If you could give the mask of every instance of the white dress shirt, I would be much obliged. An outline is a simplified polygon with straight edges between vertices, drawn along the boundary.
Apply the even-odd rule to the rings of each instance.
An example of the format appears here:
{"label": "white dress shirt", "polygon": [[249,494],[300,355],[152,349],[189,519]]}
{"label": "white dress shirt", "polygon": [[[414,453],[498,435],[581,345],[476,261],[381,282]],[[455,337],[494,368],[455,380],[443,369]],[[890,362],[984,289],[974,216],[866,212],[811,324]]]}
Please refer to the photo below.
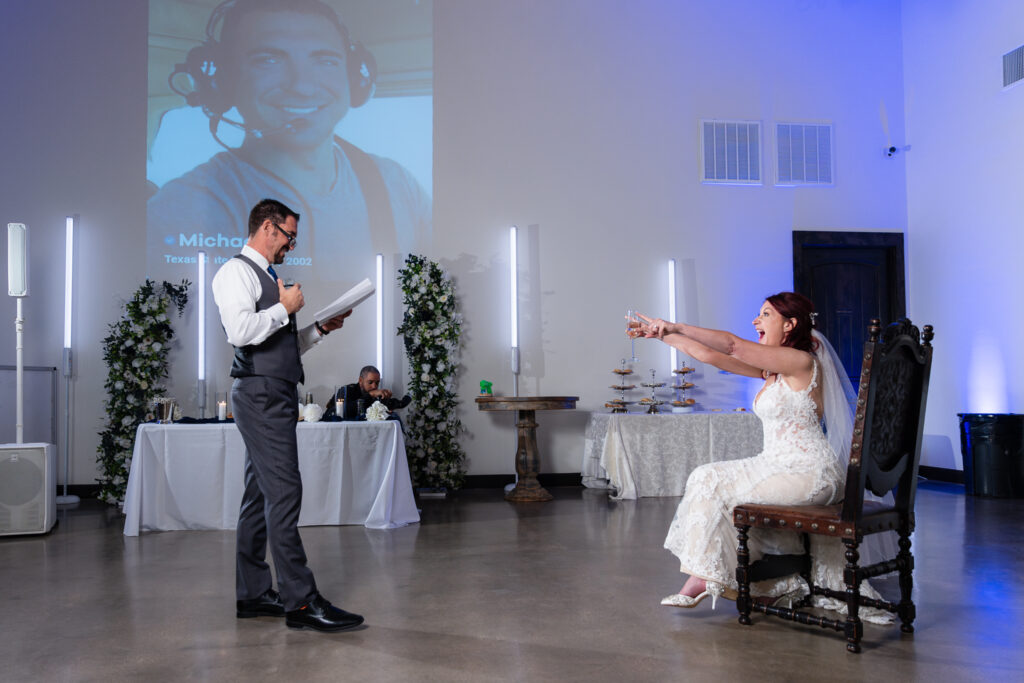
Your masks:
{"label": "white dress shirt", "polygon": [[[278,303],[263,311],[256,311],[256,304],[262,293],[262,284],[258,276],[248,264],[239,259],[231,258],[220,267],[212,281],[212,293],[219,310],[221,322],[231,344],[237,347],[260,344],[275,332],[289,323],[288,314],[283,304]],[[303,353],[323,339],[312,324],[298,331],[299,352]],[[248,245],[244,245],[241,252],[258,266],[268,272],[269,262],[263,255]]]}

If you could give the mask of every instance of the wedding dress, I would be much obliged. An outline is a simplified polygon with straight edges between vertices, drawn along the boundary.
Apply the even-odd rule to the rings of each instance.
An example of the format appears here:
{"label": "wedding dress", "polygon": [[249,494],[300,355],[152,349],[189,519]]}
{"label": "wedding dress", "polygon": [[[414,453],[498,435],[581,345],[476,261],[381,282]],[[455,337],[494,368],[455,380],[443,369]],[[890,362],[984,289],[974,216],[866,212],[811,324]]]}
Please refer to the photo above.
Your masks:
{"label": "wedding dress", "polygon": [[[663,546],[679,558],[682,572],[706,580],[710,591],[736,590],[737,533],[732,520],[732,508],[741,503],[791,505],[833,504],[842,500],[847,466],[822,429],[814,397],[828,392],[817,391],[820,360],[814,359],[811,382],[804,390],[795,391],[779,376],[764,387],[754,401],[753,410],[763,423],[763,452],[749,459],[710,463],[696,468],[691,474]],[[844,548],[840,539],[811,536],[812,578],[816,585],[844,591]],[[797,532],[751,528],[748,542],[752,564],[766,554],[803,554],[803,544]],[[807,595],[806,583],[797,575],[752,584],[752,595],[770,597]],[[859,615],[866,621],[891,624],[891,617],[885,611],[862,608]],[[845,603],[816,595],[812,604],[846,613]],[[865,581],[860,588],[864,597],[880,597]]]}

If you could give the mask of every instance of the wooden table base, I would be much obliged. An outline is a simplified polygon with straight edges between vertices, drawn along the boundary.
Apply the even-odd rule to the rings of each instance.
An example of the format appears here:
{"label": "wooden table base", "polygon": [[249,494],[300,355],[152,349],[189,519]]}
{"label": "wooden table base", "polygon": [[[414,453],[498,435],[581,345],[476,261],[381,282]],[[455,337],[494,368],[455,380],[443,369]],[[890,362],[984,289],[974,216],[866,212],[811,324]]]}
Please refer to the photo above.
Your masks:
{"label": "wooden table base", "polygon": [[517,485],[504,496],[506,500],[517,502],[542,502],[551,500],[553,496],[541,486],[537,478],[540,462],[537,446],[535,410],[519,410],[517,414],[518,443],[516,457]]}
{"label": "wooden table base", "polygon": [[552,500],[553,496],[541,486],[537,478],[540,467],[540,456],[538,450],[536,434],[537,425],[536,418],[536,410],[557,410],[574,409],[579,397],[572,396],[538,397],[515,397],[483,396],[475,399],[480,411],[516,411],[518,436],[515,460],[515,469],[517,476],[517,485],[505,495],[505,499],[514,502],[543,502]]}

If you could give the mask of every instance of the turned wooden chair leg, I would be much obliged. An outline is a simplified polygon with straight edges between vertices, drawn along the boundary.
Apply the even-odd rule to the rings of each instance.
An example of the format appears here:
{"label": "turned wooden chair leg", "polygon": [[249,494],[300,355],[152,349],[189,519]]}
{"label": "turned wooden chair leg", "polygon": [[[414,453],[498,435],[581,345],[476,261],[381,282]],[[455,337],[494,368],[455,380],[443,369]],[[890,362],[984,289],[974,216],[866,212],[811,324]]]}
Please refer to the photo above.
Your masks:
{"label": "turned wooden chair leg", "polygon": [[858,565],[859,558],[858,545],[856,541],[844,539],[844,544],[846,548],[845,556],[847,561],[844,572],[846,587],[848,612],[844,631],[847,639],[847,651],[854,653],[861,652],[860,640],[863,634],[863,626],[859,616],[860,592],[860,581]]}
{"label": "turned wooden chair leg", "polygon": [[738,536],[737,564],[736,575],[738,586],[738,594],[736,602],[739,615],[739,623],[743,625],[753,625],[750,618],[751,608],[749,550],[747,546],[749,525],[736,525]]}
{"label": "turned wooden chair leg", "polygon": [[804,553],[807,559],[804,570],[800,574],[806,584],[808,589],[808,593],[806,597],[794,606],[800,606],[809,605],[813,598],[815,588],[812,575],[811,544],[810,535],[806,533],[801,534],[804,548]]}
{"label": "turned wooden chair leg", "polygon": [[909,532],[900,529],[899,536],[899,551],[897,558],[901,599],[897,609],[897,613],[901,621],[901,631],[907,633],[914,633],[913,621],[916,617],[916,608],[912,600],[914,558],[910,551],[911,543]]}

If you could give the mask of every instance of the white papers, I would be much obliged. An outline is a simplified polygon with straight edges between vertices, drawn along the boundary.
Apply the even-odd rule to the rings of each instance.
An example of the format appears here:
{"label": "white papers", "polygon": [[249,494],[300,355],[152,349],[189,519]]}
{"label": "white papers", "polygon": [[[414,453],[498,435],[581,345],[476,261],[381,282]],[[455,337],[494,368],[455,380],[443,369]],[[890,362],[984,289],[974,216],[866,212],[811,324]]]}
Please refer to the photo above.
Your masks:
{"label": "white papers", "polygon": [[317,312],[314,319],[323,322],[349,311],[369,297],[374,293],[375,288],[371,281],[367,278],[351,288],[333,302]]}

